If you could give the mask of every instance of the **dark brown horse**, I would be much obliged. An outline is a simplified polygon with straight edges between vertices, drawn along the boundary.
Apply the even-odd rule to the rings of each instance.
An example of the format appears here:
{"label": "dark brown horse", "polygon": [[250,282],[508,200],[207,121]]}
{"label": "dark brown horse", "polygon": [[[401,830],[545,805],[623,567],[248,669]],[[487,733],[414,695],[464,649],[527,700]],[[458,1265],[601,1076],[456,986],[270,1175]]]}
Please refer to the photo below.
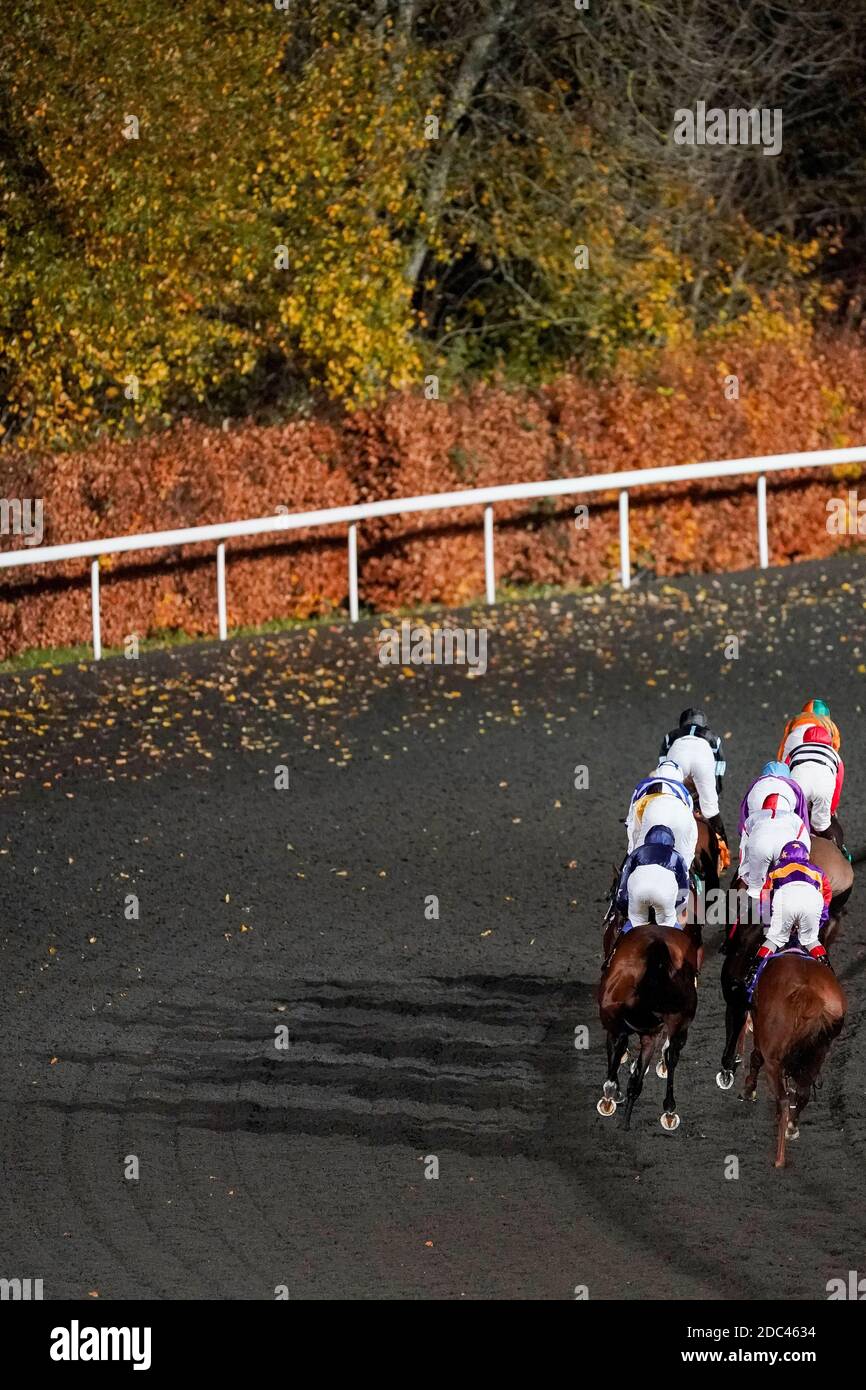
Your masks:
{"label": "dark brown horse", "polygon": [[625,1127],[629,1129],[631,1116],[659,1037],[666,1037],[659,1074],[667,1078],[661,1126],[669,1131],[678,1128],[681,1119],[676,1112],[673,1084],[676,1067],[696,1010],[697,945],[692,930],[652,925],[635,927],[617,940],[612,956],[606,958],[598,990],[600,1018],[607,1034],[608,1073],[597,1108],[602,1116],[611,1117],[623,1097],[618,1084],[618,1071],[627,1051],[629,1036],[635,1032],[639,1038],[639,1051],[631,1069],[626,1095]]}
{"label": "dark brown horse", "polygon": [[838,1035],[844,1023],[846,1000],[836,976],[826,966],[792,951],[770,959],[759,977],[752,1001],[754,1041],[743,1097],[755,1101],[758,1075],[763,1066],[776,1101],[777,1131],[775,1167],[785,1166],[787,1140],[799,1137],[798,1118],[811,1097],[831,1043]]}
{"label": "dark brown horse", "polygon": [[698,826],[698,837],[694,865],[696,872],[700,875],[707,890],[714,891],[719,888],[721,867],[720,860],[720,842],[715,831],[697,810],[694,815]]}
{"label": "dark brown horse", "polygon": [[[763,929],[758,922],[750,920],[733,923],[723,948],[726,957],[721,972],[721,987],[726,1006],[726,1042],[716,1080],[721,1089],[731,1089],[737,1067],[742,1059],[748,1008],[745,982],[762,939]],[[820,939],[827,947],[832,944],[838,933],[841,919],[853,887],[853,867],[837,847],[835,841],[813,834],[810,854],[813,863],[827,874],[833,894],[827,923],[821,928]],[[745,885],[735,876],[732,886],[740,893],[744,893]],[[841,828],[835,818],[833,823],[841,841]],[[757,904],[753,905],[757,918]]]}
{"label": "dark brown horse", "polygon": [[812,835],[810,860],[826,874],[831,885],[832,895],[828,921],[822,933],[824,944],[829,947],[837,936],[842,916],[852,890],[854,877],[853,866],[841,851],[835,840],[816,835]]}

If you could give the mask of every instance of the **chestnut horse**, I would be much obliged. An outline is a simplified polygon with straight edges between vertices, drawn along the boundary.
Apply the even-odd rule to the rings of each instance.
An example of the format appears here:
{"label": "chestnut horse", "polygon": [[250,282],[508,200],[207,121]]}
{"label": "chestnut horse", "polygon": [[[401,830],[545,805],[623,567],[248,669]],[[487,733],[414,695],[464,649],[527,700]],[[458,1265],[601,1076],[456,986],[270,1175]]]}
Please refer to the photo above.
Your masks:
{"label": "chestnut horse", "polygon": [[635,1031],[640,1037],[640,1049],[631,1069],[626,1098],[625,1127],[629,1129],[631,1115],[659,1037],[665,1038],[656,1071],[667,1082],[661,1126],[674,1131],[681,1121],[675,1110],[673,1077],[697,1004],[697,978],[704,958],[697,896],[719,885],[719,842],[713,830],[697,812],[698,838],[691,885],[685,926],[681,929],[650,926],[634,928],[623,937],[619,936],[624,920],[616,907],[615,898],[621,870],[614,868],[604,923],[603,948],[604,960],[598,994],[602,1024],[607,1031],[608,1073],[597,1108],[602,1116],[611,1117],[623,1097],[618,1084],[618,1069],[627,1058],[629,1035]]}
{"label": "chestnut horse", "polygon": [[668,1131],[679,1127],[673,1085],[675,1070],[697,1007],[698,944],[692,928],[669,928],[653,924],[634,928],[618,938],[612,953],[605,961],[598,990],[600,1018],[607,1033],[608,1072],[597,1108],[602,1116],[611,1117],[622,1098],[617,1079],[631,1033],[637,1033],[640,1040],[638,1055],[633,1063],[626,1092],[625,1129],[629,1128],[632,1113],[659,1037],[666,1037],[658,1073],[668,1078],[660,1124]]}
{"label": "chestnut horse", "polygon": [[[721,973],[721,987],[726,1006],[726,1042],[716,1080],[720,1088],[727,1090],[733,1086],[736,1069],[742,1059],[748,1004],[745,982],[763,935],[763,929],[759,922],[734,923],[723,947],[725,958]],[[833,894],[830,905],[828,921],[821,930],[820,939],[829,948],[837,936],[842,916],[853,887],[853,867],[837,847],[836,841],[817,835],[812,836],[811,861],[828,876]],[[746,886],[735,876],[732,886],[740,892]],[[841,829],[834,817],[833,825],[841,841]]]}
{"label": "chestnut horse", "polygon": [[830,1045],[843,1027],[846,1008],[845,996],[833,971],[799,951],[787,951],[770,958],[758,979],[752,1002],[754,1041],[743,1097],[755,1101],[758,1073],[764,1067],[776,1101],[777,1125],[776,1168],[785,1166],[787,1140],[799,1136],[798,1118],[810,1099]]}

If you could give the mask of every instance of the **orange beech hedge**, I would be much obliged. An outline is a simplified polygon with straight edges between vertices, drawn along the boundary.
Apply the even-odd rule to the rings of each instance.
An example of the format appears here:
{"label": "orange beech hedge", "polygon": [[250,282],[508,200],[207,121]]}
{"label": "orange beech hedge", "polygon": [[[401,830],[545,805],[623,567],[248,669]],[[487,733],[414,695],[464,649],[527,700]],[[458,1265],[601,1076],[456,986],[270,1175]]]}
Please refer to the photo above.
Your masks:
{"label": "orange beech hedge", "polygon": [[[45,544],[254,517],[285,508],[291,511],[461,488],[866,442],[866,346],[846,337],[794,348],[784,343],[662,354],[638,381],[625,375],[594,384],[573,373],[535,392],[488,385],[436,402],[405,394],[337,422],[316,418],[268,428],[245,423],[225,431],[188,423],[135,441],[103,443],[80,452],[38,457],[0,451],[0,496],[44,498]],[[467,603],[483,591],[483,546],[478,507],[363,523],[359,530],[361,600],[377,609],[437,602]],[[731,479],[631,493],[632,563],[660,574],[744,568],[756,564],[755,481]],[[496,562],[498,583],[592,584],[612,578],[619,568],[616,496],[612,494],[496,506]],[[345,527],[227,544],[229,627],[340,611],[347,603]],[[211,635],[217,626],[214,546],[189,547],[106,558],[102,570],[103,641],[118,646],[126,635],[175,629]],[[0,655],[90,639],[87,562],[0,572]],[[771,563],[821,557],[857,539],[828,533],[826,501],[857,487],[860,469],[786,475],[769,480]],[[740,399],[726,400],[724,382],[733,373],[739,378]],[[574,505],[589,505],[589,526],[575,525]],[[7,537],[3,546],[21,546],[21,537]]]}

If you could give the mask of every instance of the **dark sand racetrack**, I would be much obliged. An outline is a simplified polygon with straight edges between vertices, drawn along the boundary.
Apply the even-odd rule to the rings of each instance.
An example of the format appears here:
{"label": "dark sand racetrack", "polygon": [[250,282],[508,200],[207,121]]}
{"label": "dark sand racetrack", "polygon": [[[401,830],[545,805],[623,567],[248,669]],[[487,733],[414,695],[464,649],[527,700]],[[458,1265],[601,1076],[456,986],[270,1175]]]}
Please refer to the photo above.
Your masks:
{"label": "dark sand racetrack", "polygon": [[[373,622],[103,663],[1,678],[2,714],[2,1203],[0,1275],[44,1278],[45,1297],[272,1299],[279,1284],[299,1298],[572,1298],[579,1284],[595,1299],[824,1299],[827,1279],[866,1268],[866,1061],[858,1044],[866,985],[865,903],[857,881],[835,960],[849,995],[849,1018],[783,1173],[773,1171],[768,1096],[749,1106],[714,1084],[723,1040],[716,932],[710,934],[697,1016],[678,1075],[679,1131],[659,1127],[662,1085],[651,1071],[630,1132],[596,1114],[605,1049],[595,1004],[603,894],[624,846],[621,824],[634,781],[653,765],[660,736],[685,704],[700,703],[729,742],[724,811],[730,827],[745,783],[774,752],[783,719],[813,693],[827,697],[842,728],[848,767],[841,816],[855,851],[866,838],[862,702],[866,693],[866,560],[854,555],[765,574],[642,583],[626,599],[613,593],[501,607],[490,616],[488,673],[379,666]],[[574,1048],[575,1027],[590,1025],[590,1050]],[[289,767],[289,789],[274,789],[276,765]],[[138,895],[140,920],[125,918],[125,897]],[[589,789],[573,788],[578,764],[589,767]],[[141,1165],[138,1182],[123,1176],[129,1154]],[[429,894],[439,896],[439,920],[424,917]],[[439,1180],[424,1178],[429,1155],[439,1157]],[[739,1179],[725,1179],[727,1156],[739,1158]],[[289,1028],[288,1050],[274,1048],[279,1024]],[[730,635],[741,643],[736,660],[723,653]]]}

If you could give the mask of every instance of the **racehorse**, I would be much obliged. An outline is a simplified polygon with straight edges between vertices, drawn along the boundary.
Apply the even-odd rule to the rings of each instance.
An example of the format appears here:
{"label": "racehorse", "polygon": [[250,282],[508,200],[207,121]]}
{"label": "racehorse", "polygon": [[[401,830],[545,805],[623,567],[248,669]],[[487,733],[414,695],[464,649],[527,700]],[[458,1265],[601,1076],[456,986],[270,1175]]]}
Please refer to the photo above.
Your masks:
{"label": "racehorse", "polygon": [[699,812],[695,811],[695,817],[698,827],[698,837],[695,858],[695,869],[703,881],[705,889],[709,891],[719,890],[720,882],[720,849],[718,835]]}
{"label": "racehorse", "polygon": [[847,1001],[834,973],[798,949],[788,949],[769,958],[760,975],[753,996],[754,1041],[743,1099],[755,1100],[759,1070],[764,1066],[776,1101],[777,1125],[776,1168],[785,1166],[787,1140],[799,1137],[798,1118],[811,1097],[830,1045],[843,1028]]}
{"label": "racehorse", "polygon": [[673,1083],[676,1067],[696,1010],[697,947],[689,930],[652,925],[633,928],[622,937],[602,974],[598,994],[601,1021],[607,1033],[608,1073],[597,1108],[602,1116],[614,1115],[617,1101],[622,1099],[616,1078],[632,1032],[638,1034],[641,1044],[631,1071],[626,1093],[625,1128],[629,1128],[633,1108],[639,1095],[659,1036],[663,1033],[668,1037],[663,1050],[667,1081],[661,1125],[667,1130],[677,1129],[681,1121],[676,1111]]}
{"label": "racehorse", "polygon": [[[726,1005],[726,1042],[716,1080],[720,1088],[727,1090],[733,1086],[736,1069],[742,1059],[747,1017],[749,1006],[745,982],[764,933],[760,921],[736,922],[732,927],[724,944],[725,959],[721,973],[721,986]],[[853,867],[837,847],[835,840],[816,835],[812,837],[811,861],[826,873],[833,893],[827,923],[821,928],[820,939],[825,946],[831,945],[837,936],[842,916],[853,887]],[[745,885],[736,875],[731,886],[740,891],[745,890]],[[834,825],[841,841],[842,829],[834,818]]]}
{"label": "racehorse", "polygon": [[841,840],[841,829],[835,819],[830,828],[839,830],[839,841],[816,835],[812,837],[810,856],[813,863],[826,874],[831,886],[832,894],[828,921],[821,936],[825,946],[831,945],[837,935],[844,910],[852,891],[854,877],[853,866],[838,847]]}
{"label": "racehorse", "polygon": [[607,1034],[608,1073],[597,1108],[603,1117],[612,1116],[623,1097],[618,1084],[618,1070],[626,1055],[630,1035],[637,1032],[640,1042],[638,1054],[632,1066],[626,1093],[625,1125],[627,1129],[659,1036],[667,1036],[657,1073],[667,1079],[661,1125],[667,1130],[677,1129],[681,1121],[676,1111],[673,1084],[675,1069],[697,1007],[697,978],[700,925],[672,928],[653,925],[635,927],[623,935],[617,935],[622,922],[613,904],[606,919],[605,958],[598,990],[600,1018]]}

